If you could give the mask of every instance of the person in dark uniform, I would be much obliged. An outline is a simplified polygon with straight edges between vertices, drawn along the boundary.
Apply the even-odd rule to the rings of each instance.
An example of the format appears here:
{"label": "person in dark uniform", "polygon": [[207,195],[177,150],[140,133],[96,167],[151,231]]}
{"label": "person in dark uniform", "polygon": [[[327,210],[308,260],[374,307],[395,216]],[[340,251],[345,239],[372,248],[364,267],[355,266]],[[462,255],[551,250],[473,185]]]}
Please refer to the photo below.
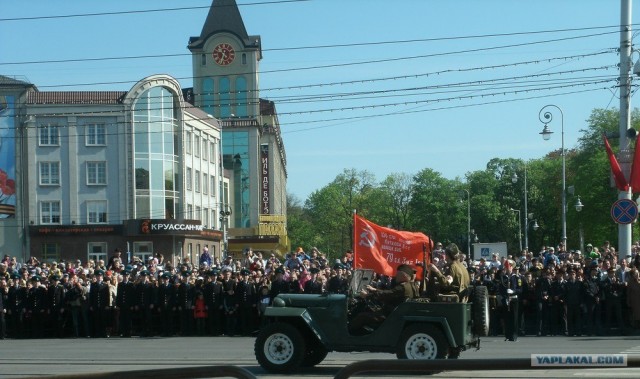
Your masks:
{"label": "person in dark uniform", "polygon": [[323,294],[323,287],[322,282],[317,281],[318,277],[319,269],[315,267],[311,267],[309,271],[311,275],[309,279],[305,284],[304,289],[304,294]]}
{"label": "person in dark uniform", "polygon": [[581,322],[581,307],[583,291],[581,282],[577,280],[577,272],[572,268],[568,270],[568,279],[564,287],[564,296],[566,308],[567,320],[567,332],[568,336],[580,336],[581,334],[580,328]]}
{"label": "person in dark uniform", "polygon": [[46,307],[46,288],[40,284],[40,277],[36,275],[31,278],[31,282],[32,286],[27,293],[26,306],[27,318],[29,318],[29,322],[32,338],[42,338],[44,333],[43,326],[46,319],[45,315]]}
{"label": "person in dark uniform", "polygon": [[5,276],[0,276],[0,340],[4,340],[6,337],[6,321],[5,316],[7,312],[7,305],[8,295],[9,289],[6,278]]}
{"label": "person in dark uniform", "polygon": [[624,284],[619,281],[616,275],[614,267],[610,267],[607,271],[607,276],[602,283],[602,288],[605,299],[606,328],[610,334],[611,333],[612,323],[612,319],[615,315],[617,329],[619,333],[622,333],[624,326],[622,314],[622,302],[624,290]]}
{"label": "person in dark uniform", "polygon": [[567,335],[567,329],[566,312],[565,303],[565,297],[564,299],[566,281],[564,279],[564,272],[562,268],[558,268],[555,273],[555,279],[552,283],[551,288],[551,296],[552,300],[550,320],[550,327],[552,336],[561,335]]}
{"label": "person in dark uniform", "polygon": [[440,283],[442,293],[452,293],[458,295],[458,297],[460,302],[467,302],[469,293],[470,277],[467,268],[461,263],[461,254],[456,244],[452,243],[445,248],[445,255],[446,259],[449,264],[449,274],[451,278],[451,282],[448,281],[445,275],[441,273],[440,269],[433,263],[429,265],[429,269],[437,278]]}
{"label": "person in dark uniform", "polygon": [[536,282],[537,328],[537,336],[543,336],[549,334],[549,318],[551,310],[551,292],[553,272],[550,268],[544,270],[543,274]]}
{"label": "person in dark uniform", "polygon": [[361,335],[373,331],[374,328],[380,325],[391,312],[400,304],[408,299],[418,297],[419,293],[419,289],[415,283],[411,281],[412,276],[415,275],[415,271],[410,265],[402,264],[396,269],[395,282],[395,286],[388,290],[377,289],[369,285],[365,289],[360,292],[359,296],[363,298],[372,297],[376,299],[380,304],[380,308],[370,310],[358,313],[350,322],[348,326],[349,333],[355,335]]}
{"label": "person in dark uniform", "polygon": [[62,338],[64,334],[65,306],[65,297],[66,295],[64,287],[60,283],[61,277],[57,274],[55,274],[50,277],[50,285],[47,291],[47,313],[49,317],[49,324],[52,329],[52,335]]}
{"label": "person in dark uniform", "polygon": [[116,308],[119,312],[119,324],[120,328],[119,333],[122,337],[131,337],[132,331],[132,319],[134,310],[136,295],[136,291],[134,283],[130,281],[131,273],[130,268],[126,267],[122,274],[122,282],[118,283],[116,299]]}
{"label": "person in dark uniform", "polygon": [[334,270],[336,271],[336,275],[331,277],[328,281],[327,286],[327,292],[330,293],[346,294],[348,290],[349,283],[347,278],[344,276],[345,270],[344,266],[340,263],[336,263],[334,266]]}
{"label": "person in dark uniform", "polygon": [[96,280],[90,287],[89,296],[90,310],[94,328],[93,333],[93,338],[108,338],[106,329],[109,306],[109,300],[110,294],[108,285],[103,280],[104,272],[98,268],[94,273]]}
{"label": "person in dark uniform", "polygon": [[150,337],[152,334],[152,328],[151,328],[153,320],[152,313],[154,309],[155,300],[154,299],[154,290],[149,280],[149,271],[143,270],[139,273],[140,277],[140,281],[136,287],[136,301],[135,309],[138,314],[140,322],[140,335],[143,337]]}
{"label": "person in dark uniform", "polygon": [[83,323],[82,325],[84,332],[83,336],[88,336],[88,326],[83,324],[85,323],[82,317],[82,309],[85,298],[85,289],[77,276],[73,276],[71,280],[71,286],[66,295],[66,300],[70,307],[72,326],[72,333],[75,338],[80,337],[80,323]]}
{"label": "person in dark uniform", "polygon": [[599,335],[602,333],[601,320],[601,282],[598,276],[598,270],[597,266],[592,266],[590,269],[590,274],[583,282],[583,298],[586,309],[586,334],[590,336],[594,335]]}
{"label": "person in dark uniform", "polygon": [[246,336],[250,335],[254,331],[256,326],[255,324],[257,309],[257,295],[253,283],[249,282],[250,271],[246,269],[242,269],[240,272],[240,276],[236,286],[236,295],[239,307],[238,310],[238,315],[240,331],[241,335]]}
{"label": "person in dark uniform", "polygon": [[12,276],[12,284],[8,290],[7,301],[7,305],[8,327],[9,337],[17,339],[26,337],[24,334],[25,327],[24,322],[24,312],[27,293],[26,283],[22,286],[23,281],[18,273],[14,272]]}
{"label": "person in dark uniform", "polygon": [[206,306],[208,313],[208,330],[210,335],[217,336],[221,334],[222,332],[223,308],[222,285],[218,278],[219,272],[217,269],[213,269],[206,274],[207,281],[204,286],[203,291]]}
{"label": "person in dark uniform", "polygon": [[225,334],[229,336],[233,336],[237,333],[238,315],[238,309],[239,305],[237,297],[235,294],[236,290],[236,280],[231,277],[231,271],[226,267],[223,271],[223,278],[222,282],[223,292],[223,306],[224,310],[226,327]]}
{"label": "person in dark uniform", "polygon": [[[518,302],[516,290],[513,288],[519,284],[513,281],[514,276],[512,274],[512,264],[507,260],[504,264],[502,269],[497,272],[496,280],[498,285],[497,298],[497,303],[500,314],[500,318],[503,324],[504,330],[505,340],[516,341],[518,336],[518,328],[517,324],[518,310]],[[520,293],[522,287],[520,282]]]}
{"label": "person in dark uniform", "polygon": [[181,282],[179,287],[177,288],[176,301],[179,316],[180,328],[180,336],[190,336],[192,332],[193,314],[193,307],[194,295],[192,287],[189,281],[190,271],[182,271],[181,276]]}
{"label": "person in dark uniform", "polygon": [[281,265],[274,270],[276,278],[271,284],[270,294],[271,302],[273,302],[273,300],[278,294],[283,293],[288,293],[290,288],[289,283],[284,280],[284,269]]}
{"label": "person in dark uniform", "polygon": [[158,290],[157,306],[160,312],[161,324],[161,335],[167,337],[174,335],[173,324],[173,313],[176,309],[176,292],[175,288],[170,281],[172,275],[168,272],[164,272],[161,276],[161,283]]}

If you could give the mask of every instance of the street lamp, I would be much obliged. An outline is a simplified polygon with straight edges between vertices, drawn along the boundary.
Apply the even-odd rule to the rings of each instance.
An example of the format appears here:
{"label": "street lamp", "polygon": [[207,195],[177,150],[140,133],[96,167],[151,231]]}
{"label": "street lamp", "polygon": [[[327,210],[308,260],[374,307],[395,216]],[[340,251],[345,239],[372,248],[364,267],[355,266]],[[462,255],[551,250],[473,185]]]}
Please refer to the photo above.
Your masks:
{"label": "street lamp", "polygon": [[[524,245],[524,249],[528,251],[528,217],[529,219],[528,207],[527,172],[527,164],[524,160],[524,207],[525,219],[524,217],[525,222],[524,226],[525,234]],[[518,177],[514,171],[512,178],[512,183],[517,183]]]}
{"label": "street lamp", "polygon": [[[582,224],[582,220],[580,220],[579,238],[580,244],[580,250],[584,252],[584,237]],[[578,196],[577,199],[575,206],[575,210],[580,213],[584,206],[581,201],[580,196]]]}
{"label": "street lamp", "polygon": [[219,219],[221,222],[223,230],[223,248],[224,250],[222,256],[224,258],[226,258],[228,253],[228,240],[227,229],[229,217],[231,216],[232,212],[228,205],[226,205],[223,207],[225,208],[220,211],[220,217]]}
{"label": "street lamp", "polygon": [[511,208],[510,210],[513,212],[517,212],[518,214],[518,224],[519,230],[518,228],[519,236],[519,253],[522,252],[522,230],[521,213],[519,209],[515,209]]}
{"label": "street lamp", "polygon": [[562,109],[555,105],[551,104],[543,107],[539,112],[539,119],[544,125],[543,131],[540,133],[544,140],[549,140],[553,132],[550,129],[548,125],[553,120],[553,113],[545,109],[552,107],[557,109],[560,113],[561,117],[561,145],[562,167],[562,240],[564,248],[567,249],[567,245],[566,204],[566,165],[564,143],[564,117]]}

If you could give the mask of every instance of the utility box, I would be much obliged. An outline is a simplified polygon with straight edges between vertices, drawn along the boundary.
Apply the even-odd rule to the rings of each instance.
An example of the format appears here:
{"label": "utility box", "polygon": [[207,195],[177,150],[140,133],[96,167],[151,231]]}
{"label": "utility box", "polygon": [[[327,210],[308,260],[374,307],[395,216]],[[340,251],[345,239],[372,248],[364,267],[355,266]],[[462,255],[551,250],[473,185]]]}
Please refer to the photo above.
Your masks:
{"label": "utility box", "polygon": [[481,257],[488,261],[491,260],[492,255],[496,254],[500,257],[508,257],[507,246],[507,242],[496,242],[492,243],[473,243],[473,259],[478,261]]}

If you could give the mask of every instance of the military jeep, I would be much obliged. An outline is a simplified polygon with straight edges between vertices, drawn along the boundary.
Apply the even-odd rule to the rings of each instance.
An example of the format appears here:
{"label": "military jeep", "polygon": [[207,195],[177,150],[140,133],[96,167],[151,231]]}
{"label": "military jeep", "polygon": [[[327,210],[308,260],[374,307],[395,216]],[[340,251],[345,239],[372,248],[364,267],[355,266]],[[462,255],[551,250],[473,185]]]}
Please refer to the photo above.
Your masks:
{"label": "military jeep", "polygon": [[265,311],[268,323],[260,330],[255,342],[255,354],[260,366],[271,372],[290,372],[300,367],[312,367],[322,362],[329,352],[382,352],[395,353],[399,359],[426,359],[457,358],[462,351],[472,347],[479,348],[479,337],[488,334],[488,295],[486,287],[475,287],[471,294],[470,303],[448,302],[428,302],[423,299],[409,299],[395,308],[377,328],[364,335],[351,335],[348,330],[350,297],[342,294],[279,294]]}

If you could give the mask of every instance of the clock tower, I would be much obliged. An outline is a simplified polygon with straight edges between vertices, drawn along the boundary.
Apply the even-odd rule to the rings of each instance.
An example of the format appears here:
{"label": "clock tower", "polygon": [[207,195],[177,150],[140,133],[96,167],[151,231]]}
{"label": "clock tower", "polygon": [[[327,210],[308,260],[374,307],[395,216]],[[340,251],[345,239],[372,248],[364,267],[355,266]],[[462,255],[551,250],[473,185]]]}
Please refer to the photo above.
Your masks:
{"label": "clock tower", "polygon": [[259,62],[262,58],[260,36],[249,36],[247,32],[235,0],[214,0],[201,32],[200,36],[190,38],[188,47],[192,54],[193,80],[194,104],[219,119],[234,117],[258,117],[260,108],[259,104],[258,83]]}

